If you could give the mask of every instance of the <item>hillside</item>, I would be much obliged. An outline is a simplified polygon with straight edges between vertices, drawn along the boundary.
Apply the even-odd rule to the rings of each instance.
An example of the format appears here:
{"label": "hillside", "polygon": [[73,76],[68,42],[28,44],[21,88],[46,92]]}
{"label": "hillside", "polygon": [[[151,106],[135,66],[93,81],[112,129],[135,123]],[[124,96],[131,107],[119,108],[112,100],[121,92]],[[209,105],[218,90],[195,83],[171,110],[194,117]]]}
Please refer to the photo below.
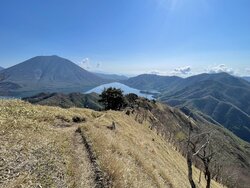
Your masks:
{"label": "hillside", "polygon": [[0,71],[4,69],[4,68],[0,66]]}
{"label": "hillside", "polygon": [[[173,147],[154,131],[150,130],[147,122],[141,124],[136,121],[133,116],[129,116],[124,113],[111,111],[105,112],[97,112],[86,109],[79,109],[73,108],[66,110],[56,107],[49,107],[30,104],[16,100],[1,100],[0,103],[1,157],[1,164],[0,187],[13,187],[17,186],[30,187],[38,186],[43,187],[93,187],[96,185],[107,185],[115,187],[189,187],[186,172],[186,161]],[[106,127],[115,121],[116,126],[116,130],[110,130]],[[199,171],[194,168],[194,180],[198,181]],[[81,121],[78,123],[74,123],[75,116],[79,117]],[[212,187],[221,187],[218,183],[212,182]],[[202,177],[202,181],[199,187],[204,187],[204,180]]]}
{"label": "hillside", "polygon": [[[249,143],[243,141],[229,131],[218,124],[210,123],[207,118],[198,112],[188,112],[187,109],[180,109],[192,118],[194,129],[194,136],[207,132],[212,132],[212,147],[215,154],[213,163],[210,167],[215,178],[219,171],[223,170],[217,178],[229,187],[246,187],[249,185],[250,167],[250,147]],[[132,115],[137,121],[142,123],[146,121],[150,122],[149,128],[150,127],[165,138],[169,142],[176,146],[179,151],[186,155],[186,145],[185,141],[188,135],[188,118],[179,110],[160,103],[148,102],[139,101],[138,108],[132,109]],[[201,167],[202,165],[197,161],[196,165]]]}
{"label": "hillside", "polygon": [[250,107],[250,84],[242,79],[231,76],[227,74],[223,73],[224,74],[207,75],[205,74],[191,77],[184,80],[178,84],[175,90],[170,91],[166,91],[160,96],[160,100],[165,102],[173,106],[183,107],[184,106],[188,106],[192,109],[198,110],[209,116],[230,130],[238,136],[246,141],[250,141]]}
{"label": "hillside", "polygon": [[[210,130],[213,130],[213,147],[216,152],[216,156],[215,157],[217,162],[213,162],[211,168],[214,177],[227,185],[234,185],[241,182],[241,187],[249,183],[248,178],[250,173],[249,169],[250,165],[250,145],[244,142],[225,129],[215,124],[209,123],[208,118],[197,114],[192,113],[193,123],[195,123],[196,134]],[[126,114],[125,119],[129,117],[135,120],[140,124],[145,125],[153,130],[165,140],[172,145],[179,151],[185,155],[186,149],[186,145],[184,141],[188,133],[187,124],[188,126],[187,116],[186,116],[178,110],[159,103],[155,103],[146,99],[138,98],[136,102],[130,101],[129,106],[125,109],[123,113]],[[195,164],[202,168],[202,165],[197,160]],[[227,173],[233,170],[235,172],[232,176]],[[220,170],[220,175],[215,175],[219,172]],[[223,166],[222,170],[219,166]],[[51,103],[54,105],[57,103]],[[115,117],[113,120],[116,121]]]}
{"label": "hillside", "polygon": [[168,104],[181,108],[185,106],[191,109],[197,109],[201,112],[209,116],[225,127],[244,140],[250,142],[250,137],[249,139],[250,132],[250,128],[249,124],[250,120],[250,116],[237,107],[229,103],[221,101],[211,96],[207,96],[200,98],[196,99],[192,99],[185,101],[182,103],[184,101],[178,101],[178,106],[176,100],[171,100],[171,99],[167,101]]}
{"label": "hillside", "polygon": [[216,73],[210,74],[206,73],[200,74],[193,76],[187,78],[182,80],[182,81],[177,84],[178,87],[176,88],[180,89],[184,87],[190,86],[200,82],[209,81],[216,81],[226,85],[234,86],[239,87],[249,87],[249,83],[242,79],[238,77],[233,76],[227,73],[221,72],[223,73]]}
{"label": "hillside", "polygon": [[131,87],[142,90],[149,90],[149,91],[153,90],[162,91],[170,89],[172,87],[182,80],[182,78],[175,76],[162,76],[150,74],[143,74],[138,76],[130,78],[127,80],[121,82]]}
{"label": "hillside", "polygon": [[95,72],[93,73],[99,77],[104,78],[102,79],[112,80],[114,82],[115,81],[119,81],[126,80],[129,78],[123,75],[112,74],[100,73],[95,73]]}
{"label": "hillside", "polygon": [[157,95],[159,100],[172,106],[175,106],[181,108],[185,106],[201,112],[213,121],[218,122],[222,125],[227,128],[246,141],[250,141],[250,83],[238,77],[235,77],[226,73],[220,73],[216,74],[202,74],[189,77],[184,79],[176,77],[161,76],[153,75],[142,75],[126,80],[126,84],[138,89],[157,90],[162,93]]}
{"label": "hillside", "polygon": [[99,102],[98,104],[99,96],[100,95],[93,93],[89,94],[75,93],[66,94],[60,93],[40,93],[40,94],[30,97],[23,98],[23,100],[27,101],[33,104],[45,105],[50,106],[56,106],[64,108],[76,107],[81,108],[88,108],[92,109],[97,110],[103,109],[103,107]]}
{"label": "hillside", "polygon": [[[1,71],[0,76],[0,86],[4,88],[0,90],[0,95],[15,95],[19,96],[35,94],[39,92],[56,92],[61,91],[65,92],[74,91],[83,91],[104,83],[108,81],[99,77],[94,74],[87,71],[70,61],[66,59],[56,56],[37,56],[21,63]],[[10,85],[16,85],[17,87],[5,87],[6,83]]]}

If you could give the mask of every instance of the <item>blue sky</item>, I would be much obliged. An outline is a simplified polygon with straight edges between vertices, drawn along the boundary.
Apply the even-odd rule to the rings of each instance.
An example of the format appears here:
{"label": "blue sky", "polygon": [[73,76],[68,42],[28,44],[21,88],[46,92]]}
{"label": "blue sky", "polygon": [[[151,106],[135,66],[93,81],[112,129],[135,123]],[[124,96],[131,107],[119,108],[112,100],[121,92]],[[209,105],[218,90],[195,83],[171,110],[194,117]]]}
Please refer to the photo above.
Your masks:
{"label": "blue sky", "polygon": [[8,67],[38,55],[58,55],[69,59],[88,70],[102,72],[130,74],[151,73],[186,76],[203,72],[215,72],[226,71],[238,75],[250,75],[250,0],[244,0],[21,0],[0,0],[0,66]]}

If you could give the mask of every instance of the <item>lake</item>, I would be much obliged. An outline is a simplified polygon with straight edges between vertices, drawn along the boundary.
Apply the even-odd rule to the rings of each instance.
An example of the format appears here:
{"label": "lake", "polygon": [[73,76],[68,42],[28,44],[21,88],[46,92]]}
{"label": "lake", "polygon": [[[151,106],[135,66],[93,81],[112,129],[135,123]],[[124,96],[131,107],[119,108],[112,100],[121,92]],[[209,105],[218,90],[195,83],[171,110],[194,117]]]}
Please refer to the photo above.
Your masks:
{"label": "lake", "polygon": [[153,95],[151,94],[143,93],[139,90],[117,82],[113,82],[113,83],[104,84],[94,88],[84,93],[86,94],[94,92],[100,94],[101,94],[104,89],[106,88],[113,87],[119,89],[120,89],[124,92],[122,93],[125,94],[133,93],[141,97],[143,97],[147,98],[151,100],[154,99]]}

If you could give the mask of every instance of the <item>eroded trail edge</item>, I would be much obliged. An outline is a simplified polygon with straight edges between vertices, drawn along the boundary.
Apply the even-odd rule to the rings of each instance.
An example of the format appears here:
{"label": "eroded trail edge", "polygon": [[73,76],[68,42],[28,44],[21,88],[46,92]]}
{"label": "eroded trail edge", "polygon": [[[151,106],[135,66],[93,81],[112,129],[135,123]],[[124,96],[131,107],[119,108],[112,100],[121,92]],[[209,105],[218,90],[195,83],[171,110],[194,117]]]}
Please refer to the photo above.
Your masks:
{"label": "eroded trail edge", "polygon": [[105,179],[104,174],[101,170],[97,162],[97,159],[95,153],[92,148],[90,141],[87,140],[86,136],[83,131],[82,131],[80,127],[78,127],[75,132],[81,136],[82,140],[82,142],[84,145],[88,155],[88,157],[93,167],[94,172],[95,186],[97,188],[106,188],[110,187],[108,181]]}

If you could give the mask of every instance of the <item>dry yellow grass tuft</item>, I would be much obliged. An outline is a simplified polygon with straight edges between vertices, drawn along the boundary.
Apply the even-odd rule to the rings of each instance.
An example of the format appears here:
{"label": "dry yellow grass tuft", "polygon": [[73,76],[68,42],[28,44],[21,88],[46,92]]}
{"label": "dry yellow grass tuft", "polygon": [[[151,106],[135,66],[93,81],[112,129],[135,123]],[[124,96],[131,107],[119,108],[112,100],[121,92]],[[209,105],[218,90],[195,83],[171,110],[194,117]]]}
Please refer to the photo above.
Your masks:
{"label": "dry yellow grass tuft", "polygon": [[[116,112],[112,111],[104,112],[96,112],[91,110],[74,108],[70,109],[63,109],[55,107],[49,107],[29,104],[18,100],[0,100],[0,187],[94,187],[95,183],[94,178],[95,174],[81,139],[75,130],[80,126],[83,134],[92,145],[91,146],[97,157],[97,161],[105,175],[109,180],[112,187],[174,187],[178,188],[189,187],[187,176],[186,160],[168,143],[149,128],[149,122],[141,124],[135,121],[133,117],[128,116],[122,112]],[[71,121],[74,116],[82,117],[86,118],[86,122],[77,124]],[[114,121],[116,125],[116,130],[111,130],[107,128]],[[194,170],[194,178],[197,183],[199,173],[197,169]],[[222,187],[222,186],[212,181],[212,188]],[[203,178],[201,184],[196,184],[200,187],[205,187],[205,182]]]}

